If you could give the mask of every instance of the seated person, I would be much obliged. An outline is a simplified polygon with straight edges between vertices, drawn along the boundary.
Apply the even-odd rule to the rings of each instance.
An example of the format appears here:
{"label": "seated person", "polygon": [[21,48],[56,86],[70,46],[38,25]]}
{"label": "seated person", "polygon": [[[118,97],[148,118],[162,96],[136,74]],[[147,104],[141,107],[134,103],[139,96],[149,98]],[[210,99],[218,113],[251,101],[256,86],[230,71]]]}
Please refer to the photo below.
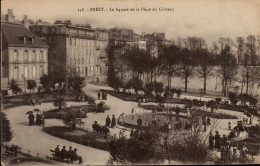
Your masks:
{"label": "seated person", "polygon": [[55,149],[55,157],[59,159],[60,155],[60,151],[59,146],[61,145],[57,145],[57,147]]}
{"label": "seated person", "polygon": [[64,160],[67,156],[67,153],[66,146],[63,146],[63,148],[60,152],[60,159],[64,161]]}
{"label": "seated person", "polygon": [[75,161],[79,160],[79,164],[81,164],[83,162],[82,157],[77,154],[77,148],[75,148],[73,152],[73,160]]}

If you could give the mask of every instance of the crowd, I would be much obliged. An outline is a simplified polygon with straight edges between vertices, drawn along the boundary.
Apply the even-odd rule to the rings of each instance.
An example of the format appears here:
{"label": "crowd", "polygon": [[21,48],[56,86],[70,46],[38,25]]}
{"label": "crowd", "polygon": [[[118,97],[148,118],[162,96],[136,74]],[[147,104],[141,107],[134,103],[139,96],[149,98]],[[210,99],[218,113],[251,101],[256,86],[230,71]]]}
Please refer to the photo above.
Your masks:
{"label": "crowd", "polygon": [[73,163],[73,161],[75,161],[79,160],[79,164],[81,164],[83,162],[82,157],[77,154],[77,148],[74,148],[74,151],[71,146],[70,146],[68,150],[66,150],[66,146],[63,146],[62,150],[61,151],[58,144],[57,147],[55,149],[54,153],[54,157],[58,159],[58,161],[65,161],[65,158],[69,163]]}
{"label": "crowd", "polygon": [[223,162],[237,162],[238,160],[243,162],[248,161],[249,161],[249,151],[247,147],[247,144],[244,142],[239,150],[237,146],[233,145],[233,138],[234,138],[240,135],[239,134],[235,134],[236,130],[235,128],[241,128],[239,127],[243,124],[238,121],[238,123],[236,127],[233,128],[235,129],[231,129],[231,124],[229,121],[228,126],[228,127],[231,131],[229,135],[227,137],[224,133],[222,137],[221,136],[218,131],[215,131],[215,137],[210,131],[209,138],[209,148],[210,150],[217,149],[221,154],[220,161]]}

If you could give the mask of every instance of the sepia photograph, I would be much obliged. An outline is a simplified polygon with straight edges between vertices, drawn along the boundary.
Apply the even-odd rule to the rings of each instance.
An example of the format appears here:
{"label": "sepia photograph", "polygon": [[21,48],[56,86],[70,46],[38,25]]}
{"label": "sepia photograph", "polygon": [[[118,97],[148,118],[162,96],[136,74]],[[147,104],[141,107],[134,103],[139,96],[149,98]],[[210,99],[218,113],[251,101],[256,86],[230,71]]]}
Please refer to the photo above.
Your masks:
{"label": "sepia photograph", "polygon": [[95,165],[245,165],[260,164],[260,0],[99,0],[1,0],[1,166],[25,166],[76,165],[80,166]]}

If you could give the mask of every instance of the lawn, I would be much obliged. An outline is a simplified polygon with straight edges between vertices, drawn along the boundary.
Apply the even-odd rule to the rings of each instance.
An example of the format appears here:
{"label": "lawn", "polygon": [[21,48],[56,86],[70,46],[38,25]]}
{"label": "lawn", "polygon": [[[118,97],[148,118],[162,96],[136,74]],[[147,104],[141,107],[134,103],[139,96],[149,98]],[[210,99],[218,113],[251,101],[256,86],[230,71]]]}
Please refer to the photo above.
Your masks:
{"label": "lawn", "polygon": [[94,108],[94,106],[86,105],[82,105],[80,106],[75,106],[63,108],[62,107],[61,111],[58,111],[58,109],[51,110],[49,111],[45,111],[44,114],[45,119],[63,119],[65,115],[67,115],[68,112],[73,111],[79,109],[83,110],[83,112],[89,113],[87,112],[92,112]]}
{"label": "lawn", "polygon": [[[237,117],[235,116],[226,114],[218,113],[213,112],[213,113],[207,111],[196,109],[191,109],[190,112],[192,114],[196,113],[197,114],[202,115],[206,115],[208,117],[219,119],[237,119]],[[165,109],[159,108],[159,110],[157,105],[143,105],[139,106],[145,109],[152,110],[157,110],[157,112],[167,112],[167,110],[168,109],[164,108]],[[170,107],[172,108],[169,108],[170,112],[175,112],[175,108],[174,107]],[[180,108],[180,112],[185,113],[186,113],[186,109]]]}
{"label": "lawn", "polygon": [[[120,99],[126,101],[137,101],[137,97],[141,97],[140,96],[139,94],[133,94],[121,92],[117,92],[112,90],[101,90],[106,92],[107,92],[107,93]],[[172,103],[181,104],[185,104],[184,100],[182,99],[174,98],[170,98],[172,99],[167,99],[166,98],[165,103]],[[148,102],[156,102],[156,100],[154,96],[148,96]]]}
{"label": "lawn", "polygon": [[107,150],[107,142],[105,138],[104,139],[105,135],[104,134],[96,133],[78,128],[77,128],[74,130],[64,126],[53,126],[51,127],[45,127],[44,130],[45,132],[57,137],[81,144],[87,146],[103,150]]}

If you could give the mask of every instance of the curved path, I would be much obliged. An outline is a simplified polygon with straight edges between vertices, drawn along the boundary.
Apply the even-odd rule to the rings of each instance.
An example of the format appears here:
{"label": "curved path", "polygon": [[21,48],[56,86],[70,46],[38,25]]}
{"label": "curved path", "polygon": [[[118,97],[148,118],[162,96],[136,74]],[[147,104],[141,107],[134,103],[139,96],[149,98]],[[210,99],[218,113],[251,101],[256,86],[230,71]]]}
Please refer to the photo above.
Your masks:
{"label": "curved path", "polygon": [[[65,146],[67,147],[71,146],[78,149],[78,154],[82,156],[83,160],[83,166],[88,164],[93,165],[93,164],[104,165],[109,158],[109,153],[106,151],[100,150],[85,146],[52,136],[42,131],[42,126],[28,126],[28,120],[26,112],[33,109],[38,108],[41,110],[47,110],[53,108],[52,103],[45,103],[45,104],[33,106],[23,106],[9,109],[5,110],[11,125],[11,129],[13,132],[13,138],[10,143],[16,144],[22,147],[22,151],[27,152],[30,148],[30,153],[34,156],[36,156],[38,152],[41,158],[51,154],[50,149],[55,149],[56,145]],[[63,126],[63,123],[57,120],[50,120],[46,119],[46,125],[53,125],[53,123],[57,123]],[[68,103],[71,104],[75,103]]]}

